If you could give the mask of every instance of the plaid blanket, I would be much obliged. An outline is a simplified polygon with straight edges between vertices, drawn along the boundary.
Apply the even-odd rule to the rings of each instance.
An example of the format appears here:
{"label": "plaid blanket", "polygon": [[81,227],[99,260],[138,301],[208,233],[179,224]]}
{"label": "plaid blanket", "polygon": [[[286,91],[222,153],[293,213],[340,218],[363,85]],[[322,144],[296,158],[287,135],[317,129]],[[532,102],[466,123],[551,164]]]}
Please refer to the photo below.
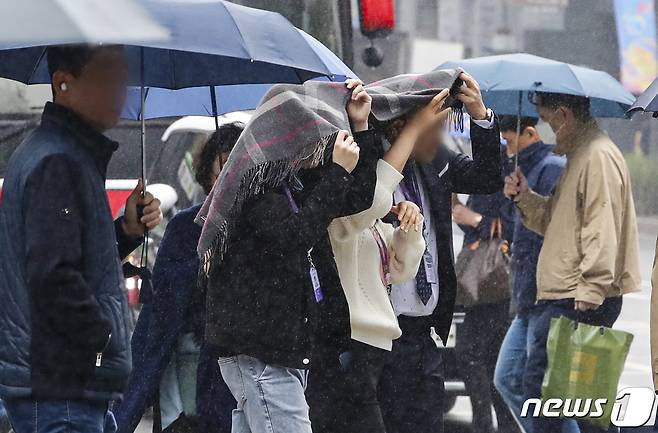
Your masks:
{"label": "plaid blanket", "polygon": [[[221,262],[226,249],[231,232],[240,216],[243,205],[247,200],[269,188],[278,187],[303,168],[315,167],[329,160],[331,147],[339,130],[350,130],[346,106],[351,92],[343,83],[316,81],[308,81],[302,85],[277,84],[266,94],[237,142],[212,191],[201,208],[196,220],[204,228],[197,248],[207,277],[211,266]],[[462,69],[450,69],[415,75],[400,75],[376,82],[366,87],[372,98],[371,116],[381,122],[390,121],[428,103],[434,95],[446,88],[452,88],[451,95],[462,83],[458,77]],[[453,113],[461,114],[461,103],[452,97],[445,103],[453,108]]]}

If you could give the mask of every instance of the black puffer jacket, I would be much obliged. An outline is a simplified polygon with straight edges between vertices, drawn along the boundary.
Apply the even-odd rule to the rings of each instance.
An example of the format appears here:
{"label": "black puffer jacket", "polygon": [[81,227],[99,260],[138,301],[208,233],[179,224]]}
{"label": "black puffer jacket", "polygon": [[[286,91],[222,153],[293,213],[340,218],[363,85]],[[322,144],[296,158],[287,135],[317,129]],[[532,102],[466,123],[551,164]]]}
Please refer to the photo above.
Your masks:
{"label": "black puffer jacket", "polygon": [[44,111],[41,124],[18,148],[12,156],[3,187],[3,199],[0,208],[0,396],[6,398],[31,396],[37,398],[109,400],[119,398],[127,381],[131,366],[130,335],[127,326],[128,312],[120,259],[140,244],[124,237],[121,225],[113,222],[105,188],[106,167],[118,144],[109,140],[63,106],[48,103]]}
{"label": "black puffer jacket", "polygon": [[[256,357],[265,362],[293,368],[310,368],[313,350],[326,356],[335,356],[347,348],[350,338],[349,311],[339,278],[326,228],[334,218],[352,214],[367,209],[372,203],[376,181],[375,166],[381,152],[381,143],[373,131],[354,134],[361,148],[359,165],[351,174],[332,162],[301,175],[303,190],[292,192],[300,211],[295,214],[283,189],[269,191],[251,200],[246,206],[220,266],[214,266],[208,283],[206,339],[225,355],[243,354]],[[324,298],[317,303],[310,277],[309,249],[311,259],[316,267]]]}

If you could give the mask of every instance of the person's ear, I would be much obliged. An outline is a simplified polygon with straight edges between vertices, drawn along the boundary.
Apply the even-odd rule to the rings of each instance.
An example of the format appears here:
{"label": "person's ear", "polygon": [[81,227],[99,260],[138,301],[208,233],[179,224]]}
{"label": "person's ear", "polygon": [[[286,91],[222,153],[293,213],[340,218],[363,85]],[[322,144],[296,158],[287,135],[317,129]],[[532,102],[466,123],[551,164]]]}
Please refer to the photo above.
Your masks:
{"label": "person's ear", "polygon": [[71,87],[72,76],[68,73],[61,71],[56,71],[53,75],[51,80],[53,91],[53,95],[55,99],[59,96],[69,91]]}

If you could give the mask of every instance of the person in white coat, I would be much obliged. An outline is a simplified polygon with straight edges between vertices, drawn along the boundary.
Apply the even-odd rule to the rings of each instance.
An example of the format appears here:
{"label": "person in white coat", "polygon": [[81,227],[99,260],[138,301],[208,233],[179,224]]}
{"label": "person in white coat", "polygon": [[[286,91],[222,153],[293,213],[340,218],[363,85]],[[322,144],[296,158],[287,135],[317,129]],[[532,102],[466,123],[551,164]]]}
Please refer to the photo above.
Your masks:
{"label": "person in white coat", "polygon": [[[324,401],[317,410],[311,407],[311,419],[314,433],[342,432],[347,433],[384,433],[385,427],[378,399],[378,383],[395,339],[401,337],[401,331],[389,297],[391,285],[414,279],[426,248],[422,232],[423,220],[419,207],[410,201],[403,201],[393,207],[393,195],[403,178],[402,171],[413,150],[419,132],[446,119],[449,109],[440,110],[449,93],[446,89],[413,115],[389,146],[383,158],[377,162],[376,173],[377,179],[372,206],[360,213],[335,219],[328,229],[340,280],[349,305],[352,344],[349,351],[342,353],[338,362],[328,361],[323,365],[316,365],[311,374],[313,399]],[[396,214],[399,226],[395,227],[381,220],[391,213]]]}

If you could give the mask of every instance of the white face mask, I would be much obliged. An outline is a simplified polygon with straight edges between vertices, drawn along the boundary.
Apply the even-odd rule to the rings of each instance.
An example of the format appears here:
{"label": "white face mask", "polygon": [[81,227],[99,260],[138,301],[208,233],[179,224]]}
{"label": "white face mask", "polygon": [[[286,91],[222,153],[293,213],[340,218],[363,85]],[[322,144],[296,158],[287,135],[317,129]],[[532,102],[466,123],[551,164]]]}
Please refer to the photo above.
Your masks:
{"label": "white face mask", "polygon": [[556,130],[552,122],[559,113],[561,109],[556,109],[551,117],[547,121],[547,122],[553,131],[555,136],[556,144],[556,150],[559,150],[561,142],[561,138],[560,134],[566,124],[566,120],[565,122],[564,120]]}

